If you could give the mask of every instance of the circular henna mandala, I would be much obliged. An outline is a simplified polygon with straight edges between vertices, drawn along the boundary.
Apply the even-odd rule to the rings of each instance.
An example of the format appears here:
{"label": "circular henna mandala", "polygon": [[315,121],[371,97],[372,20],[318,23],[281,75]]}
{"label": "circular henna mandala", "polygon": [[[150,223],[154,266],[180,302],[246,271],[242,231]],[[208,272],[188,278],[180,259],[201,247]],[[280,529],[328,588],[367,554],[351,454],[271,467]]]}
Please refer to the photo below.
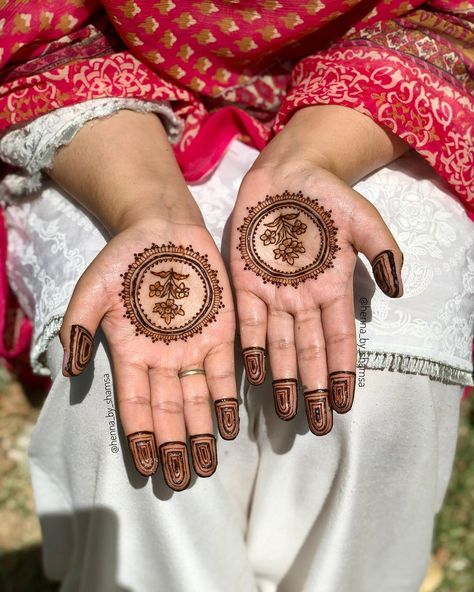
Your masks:
{"label": "circular henna mandala", "polygon": [[224,307],[221,301],[222,289],[219,285],[216,272],[209,265],[207,256],[201,256],[190,247],[177,246],[171,243],[159,246],[155,244],[138,254],[126,273],[121,275],[123,279],[121,296],[126,310],[124,317],[128,318],[136,328],[136,335],[143,334],[155,341],[163,341],[168,344],[179,339],[186,341],[216,319],[219,309]]}
{"label": "circular henna mandala", "polygon": [[245,269],[251,270],[263,279],[264,283],[270,282],[277,286],[284,285],[296,286],[308,279],[315,279],[327,269],[333,267],[333,261],[336,253],[339,249],[336,236],[337,230],[331,217],[331,212],[320,206],[317,200],[304,197],[301,192],[293,193],[286,191],[282,195],[266,196],[265,200],[248,209],[248,213],[240,229],[240,243],[238,248],[245,263]]}

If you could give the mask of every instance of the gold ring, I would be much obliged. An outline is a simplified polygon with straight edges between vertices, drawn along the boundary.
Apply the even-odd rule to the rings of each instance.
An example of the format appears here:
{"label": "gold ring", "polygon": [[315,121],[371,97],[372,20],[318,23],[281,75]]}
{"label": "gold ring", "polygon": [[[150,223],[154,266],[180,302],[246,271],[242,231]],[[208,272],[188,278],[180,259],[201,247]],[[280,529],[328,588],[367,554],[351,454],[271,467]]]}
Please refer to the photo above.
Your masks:
{"label": "gold ring", "polygon": [[198,368],[194,368],[192,369],[186,370],[178,372],[178,376],[180,379],[186,376],[199,375],[205,375],[205,373],[204,369]]}

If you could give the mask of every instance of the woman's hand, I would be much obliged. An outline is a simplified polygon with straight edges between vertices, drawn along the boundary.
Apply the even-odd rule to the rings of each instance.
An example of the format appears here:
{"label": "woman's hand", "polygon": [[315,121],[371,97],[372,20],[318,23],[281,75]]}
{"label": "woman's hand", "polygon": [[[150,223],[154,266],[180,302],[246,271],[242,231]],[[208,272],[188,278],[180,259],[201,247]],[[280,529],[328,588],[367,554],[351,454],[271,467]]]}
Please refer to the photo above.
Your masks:
{"label": "woman's hand", "polygon": [[214,403],[220,435],[226,439],[234,439],[238,432],[238,415],[233,354],[235,326],[232,298],[222,259],[211,237],[203,226],[171,224],[158,219],[135,223],[115,236],[91,264],[79,280],[65,315],[60,336],[65,349],[64,373],[68,376],[79,374],[90,360],[93,348],[92,337],[100,324],[108,341],[113,365],[114,385],[120,417],[137,470],[144,475],[152,475],[157,469],[156,441],[166,482],[172,489],[181,490],[188,485],[190,477],[186,440],[188,435],[195,473],[203,477],[211,476],[216,467],[217,459],[209,392]]}
{"label": "woman's hand", "polygon": [[69,145],[59,150],[50,174],[70,194],[100,220],[113,237],[80,278],[67,309],[60,334],[65,353],[64,374],[70,377],[81,373],[93,355],[93,335],[100,324],[109,344],[113,364],[114,388],[122,423],[137,470],[145,476],[153,474],[158,466],[157,443],[165,480],[175,490],[184,489],[189,484],[190,472],[186,442],[188,434],[195,473],[203,477],[211,476],[217,463],[210,399],[213,399],[220,435],[226,439],[236,438],[239,423],[233,352],[235,328],[233,303],[226,272],[220,254],[205,227],[201,214],[182,177],[160,120],[155,116],[122,111],[110,118],[86,124]]}
{"label": "woman's hand", "polygon": [[[333,426],[333,412],[346,413],[352,407],[355,385],[356,343],[353,304],[353,274],[358,250],[371,261],[377,285],[390,297],[400,297],[403,290],[401,280],[402,255],[393,237],[375,208],[343,180],[343,167],[337,168],[338,176],[331,169],[331,156],[338,150],[319,151],[312,136],[315,126],[302,125],[299,117],[293,126],[289,125],[262,153],[242,183],[232,219],[231,271],[236,296],[244,361],[249,382],[260,385],[265,377],[265,354],[268,349],[273,378],[273,389],[276,412],[283,419],[290,420],[297,412],[297,374],[302,380],[309,427],[317,435],[327,434]],[[356,161],[348,157],[346,171],[349,178],[355,174]],[[367,159],[360,158],[360,171],[367,172]],[[291,145],[300,148],[292,153]]]}

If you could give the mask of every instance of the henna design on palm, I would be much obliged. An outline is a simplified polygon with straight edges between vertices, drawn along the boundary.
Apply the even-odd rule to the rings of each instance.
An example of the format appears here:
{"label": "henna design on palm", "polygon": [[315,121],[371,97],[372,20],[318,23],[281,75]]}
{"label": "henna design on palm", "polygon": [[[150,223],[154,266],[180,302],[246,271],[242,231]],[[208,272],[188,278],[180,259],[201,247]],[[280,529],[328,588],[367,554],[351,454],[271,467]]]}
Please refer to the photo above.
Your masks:
{"label": "henna design on palm", "polygon": [[340,248],[337,243],[337,229],[331,217],[331,210],[325,210],[316,200],[303,196],[302,192],[292,193],[285,191],[281,195],[267,196],[265,200],[258,202],[256,206],[247,208],[248,213],[239,229],[240,239],[238,248],[245,263],[245,269],[252,271],[266,283],[271,283],[277,286],[290,285],[294,287],[308,279],[315,279],[329,268],[334,266],[333,262],[337,252]]}
{"label": "henna design on palm", "polygon": [[126,311],[124,315],[136,327],[136,335],[145,335],[155,342],[159,340],[168,344],[179,339],[185,341],[189,338],[202,332],[203,328],[215,321],[219,310],[224,307],[222,300],[222,289],[219,284],[216,271],[210,267],[207,256],[202,256],[190,247],[177,246],[172,243],[160,245],[153,244],[142,252],[134,255],[134,262],[130,264],[127,272],[123,274],[122,290],[119,295],[122,299]]}

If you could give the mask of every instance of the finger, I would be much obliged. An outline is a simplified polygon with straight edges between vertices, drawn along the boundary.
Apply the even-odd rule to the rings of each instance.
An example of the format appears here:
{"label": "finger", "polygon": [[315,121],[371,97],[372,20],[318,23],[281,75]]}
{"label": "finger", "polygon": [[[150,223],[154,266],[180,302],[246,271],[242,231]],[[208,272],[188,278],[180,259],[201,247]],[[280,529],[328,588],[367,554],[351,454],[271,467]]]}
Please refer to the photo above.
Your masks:
{"label": "finger", "polygon": [[150,390],[148,372],[147,368],[127,363],[123,360],[115,359],[112,351],[114,371],[114,382],[121,423],[128,441],[129,449],[137,471],[144,476],[154,475],[158,466],[158,455],[155,437],[153,431],[154,427],[150,402]]}
{"label": "finger", "polygon": [[190,469],[188,453],[186,443],[186,433],[184,413],[183,395],[179,378],[173,369],[154,368],[150,370],[151,401],[154,430],[157,437],[160,459],[164,478],[167,485],[175,491],[180,491],[186,488],[190,481]]}
{"label": "finger", "polygon": [[303,384],[305,407],[309,428],[315,435],[322,436],[330,432],[333,425],[333,416],[329,401],[329,394],[326,386],[328,380],[325,343],[321,320],[321,314],[319,309],[298,313],[295,317],[295,342],[300,376]]}
{"label": "finger", "polygon": [[236,438],[239,432],[240,427],[240,423],[237,394],[237,388],[235,380],[234,357],[233,338],[231,341],[225,342],[209,352],[205,360],[204,365],[207,382],[214,405],[218,429],[222,438],[226,440],[232,440]]}
{"label": "finger", "polygon": [[350,287],[347,293],[332,301],[322,308],[322,314],[321,318],[326,346],[326,352],[329,376],[329,391],[330,403],[333,410],[339,413],[347,413],[351,408],[353,403],[355,388],[356,340],[352,292]]}
{"label": "finger", "polygon": [[62,372],[64,376],[77,376],[83,372],[93,355],[93,337],[101,320],[107,309],[107,302],[103,286],[101,286],[86,273],[81,277],[76,286],[66,311],[60,332],[60,339],[64,349],[64,356]]}
{"label": "finger", "polygon": [[[217,465],[217,457],[216,440],[213,434],[213,426],[207,381],[202,368],[183,369],[178,375],[180,379],[183,393],[185,423],[190,440],[191,452],[191,457],[196,474],[202,477],[209,477],[215,472]],[[197,373],[198,369],[203,373]]]}
{"label": "finger", "polygon": [[268,315],[268,324],[267,335],[268,349],[273,378],[272,382],[275,411],[280,418],[286,421],[291,420],[297,413],[297,368],[294,325],[293,316],[285,311],[281,311],[270,309]]}
{"label": "finger", "polygon": [[352,231],[354,247],[365,255],[371,263],[375,281],[381,290],[389,297],[396,298],[403,295],[403,286],[401,274],[403,263],[403,255],[395,239],[375,207],[364,199],[364,205],[353,224]]}
{"label": "finger", "polygon": [[256,296],[246,291],[239,290],[236,294],[243,358],[245,368],[248,381],[253,385],[259,385],[264,382],[266,373],[265,366],[265,346],[267,323],[267,314],[266,305]]}

